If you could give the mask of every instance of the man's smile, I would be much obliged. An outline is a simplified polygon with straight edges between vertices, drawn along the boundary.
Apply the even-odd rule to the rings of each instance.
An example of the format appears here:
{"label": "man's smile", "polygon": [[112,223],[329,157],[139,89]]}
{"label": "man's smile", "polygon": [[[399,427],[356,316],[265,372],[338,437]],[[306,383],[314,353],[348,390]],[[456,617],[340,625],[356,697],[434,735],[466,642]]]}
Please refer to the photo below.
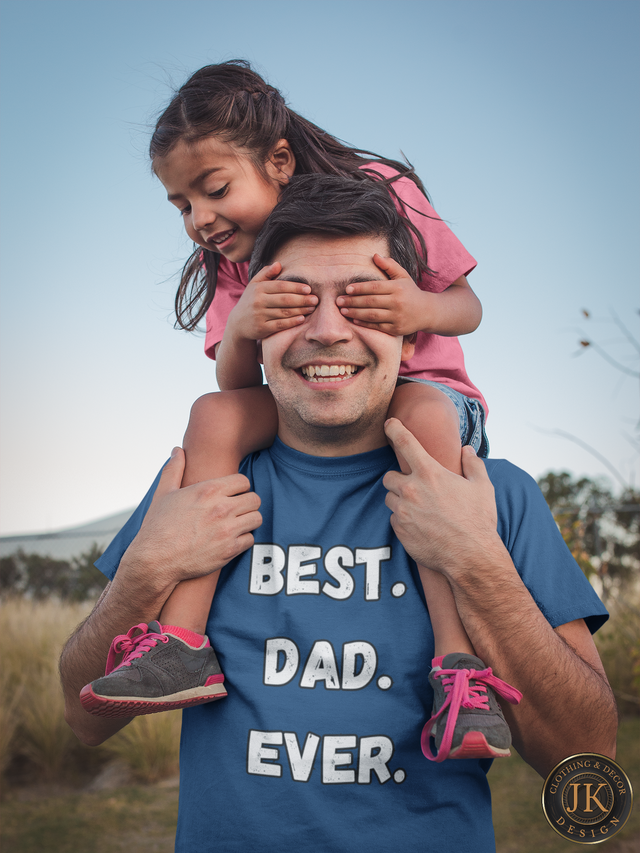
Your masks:
{"label": "man's smile", "polygon": [[306,365],[301,368],[301,372],[307,381],[316,383],[339,382],[349,379],[358,372],[359,366],[352,364],[319,364]]}

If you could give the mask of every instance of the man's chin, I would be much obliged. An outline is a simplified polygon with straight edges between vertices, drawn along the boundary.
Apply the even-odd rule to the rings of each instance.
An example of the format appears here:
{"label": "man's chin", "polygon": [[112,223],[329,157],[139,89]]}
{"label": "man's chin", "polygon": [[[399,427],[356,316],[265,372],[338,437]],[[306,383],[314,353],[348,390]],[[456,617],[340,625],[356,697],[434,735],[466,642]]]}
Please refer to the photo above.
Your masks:
{"label": "man's chin", "polygon": [[[342,455],[339,450],[346,449],[348,453],[364,452],[374,446],[381,446],[386,443],[383,430],[383,425],[386,415],[386,411],[379,417],[372,417],[370,412],[364,418],[361,413],[347,417],[344,412],[332,414],[327,412],[322,413],[306,414],[287,421],[285,430],[298,447],[312,454],[325,450],[335,449],[337,455]],[[381,441],[372,441],[374,434]],[[281,418],[281,425],[285,425]]]}

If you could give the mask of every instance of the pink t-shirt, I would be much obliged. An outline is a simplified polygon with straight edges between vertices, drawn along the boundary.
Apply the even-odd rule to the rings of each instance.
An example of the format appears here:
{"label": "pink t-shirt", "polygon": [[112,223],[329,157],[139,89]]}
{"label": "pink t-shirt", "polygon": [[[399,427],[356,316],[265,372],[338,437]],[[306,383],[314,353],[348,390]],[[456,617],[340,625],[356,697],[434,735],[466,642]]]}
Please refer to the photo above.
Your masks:
{"label": "pink t-shirt", "polygon": [[[394,182],[394,188],[400,199],[407,205],[406,215],[422,234],[427,248],[427,262],[434,275],[424,275],[416,282],[421,289],[437,293],[442,292],[461,276],[469,274],[476,266],[476,262],[449,228],[439,217],[414,182],[407,178],[401,178]],[[463,352],[457,337],[442,336],[418,332],[414,356],[409,360],[401,363],[399,373],[403,376],[420,378],[445,384],[467,396],[479,400],[487,413],[488,408],[482,395],[466,374]],[[235,264],[222,257],[219,266],[215,296],[206,314],[205,354],[215,359],[215,347],[222,339],[228,317],[248,283],[248,263]],[[392,168],[379,163],[371,163],[366,165],[386,178],[396,174]]]}

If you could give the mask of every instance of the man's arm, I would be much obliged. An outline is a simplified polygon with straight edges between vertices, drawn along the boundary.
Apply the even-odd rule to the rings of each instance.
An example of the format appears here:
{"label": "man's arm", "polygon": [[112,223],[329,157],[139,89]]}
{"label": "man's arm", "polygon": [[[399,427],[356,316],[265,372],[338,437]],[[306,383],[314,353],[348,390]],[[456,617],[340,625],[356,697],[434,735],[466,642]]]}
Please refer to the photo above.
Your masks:
{"label": "man's arm", "polygon": [[615,702],[589,632],[582,619],[553,629],[539,609],[519,575],[497,531],[497,516],[493,488],[482,461],[467,447],[462,454],[464,478],[450,473],[431,458],[399,421],[391,419],[386,426],[388,438],[409,463],[412,473],[405,475],[390,471],[384,479],[393,528],[410,555],[420,564],[442,573],[449,580],[462,622],[477,653],[498,676],[519,689],[525,695],[520,705],[503,709],[512,730],[514,745],[529,764],[544,776],[563,758],[581,752],[597,752],[614,757],[617,720]]}
{"label": "man's arm", "polygon": [[176,448],[163,472],[149,510],[137,535],[123,556],[114,579],[106,589],[89,617],[81,624],[65,646],[60,660],[60,672],[65,698],[67,721],[80,740],[91,745],[99,744],[123,727],[129,720],[114,720],[87,714],[80,704],[79,693],[84,685],[104,674],[104,667],[111,642],[116,635],[125,633],[134,625],[156,619],[169,595],[180,581],[205,575],[218,570],[253,544],[252,531],[262,524],[259,496],[249,490],[250,485],[247,478],[239,474],[180,488],[184,469],[184,452]]}

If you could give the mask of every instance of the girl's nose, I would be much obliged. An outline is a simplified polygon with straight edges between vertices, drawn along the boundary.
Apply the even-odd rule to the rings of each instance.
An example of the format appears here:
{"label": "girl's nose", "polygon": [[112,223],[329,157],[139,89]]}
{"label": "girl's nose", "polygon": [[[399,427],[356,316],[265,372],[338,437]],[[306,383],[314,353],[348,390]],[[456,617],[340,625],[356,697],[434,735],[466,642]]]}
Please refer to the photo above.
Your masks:
{"label": "girl's nose", "polygon": [[191,216],[193,228],[198,231],[202,231],[215,222],[216,216],[214,210],[208,204],[197,204],[192,205]]}
{"label": "girl's nose", "polygon": [[307,340],[317,342],[328,347],[340,342],[350,341],[353,337],[353,326],[341,313],[335,301],[335,294],[331,293],[324,296],[316,308],[307,318],[305,336]]}

